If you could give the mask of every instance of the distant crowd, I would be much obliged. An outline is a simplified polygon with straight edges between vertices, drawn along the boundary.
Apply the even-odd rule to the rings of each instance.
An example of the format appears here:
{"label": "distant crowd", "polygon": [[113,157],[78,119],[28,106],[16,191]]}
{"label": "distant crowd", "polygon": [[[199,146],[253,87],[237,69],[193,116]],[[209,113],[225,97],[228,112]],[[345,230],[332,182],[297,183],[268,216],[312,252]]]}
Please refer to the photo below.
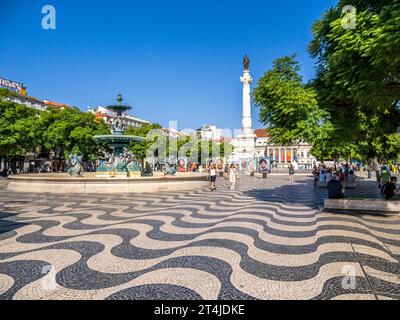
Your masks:
{"label": "distant crowd", "polygon": [[317,186],[318,182],[328,182],[328,183],[332,180],[337,180],[340,182],[344,182],[355,183],[356,181],[355,170],[357,170],[356,166],[347,164],[336,164],[332,167],[328,167],[323,164],[318,165],[320,166],[314,166],[313,170],[314,182],[314,186]]}
{"label": "distant crowd", "polygon": [[374,166],[359,166],[347,164],[336,164],[332,167],[328,167],[323,164],[313,167],[314,186],[317,186],[319,182],[327,182],[328,196],[331,199],[340,199],[344,198],[344,186],[355,187],[356,181],[356,177],[355,172],[358,171],[362,172],[367,170],[368,179],[372,179],[372,171],[375,171],[377,184],[383,198],[387,200],[399,200],[399,192],[397,189],[397,174],[399,173],[400,169],[398,164],[392,165],[383,165],[379,164]]}
{"label": "distant crowd", "polygon": [[392,167],[392,171],[390,170],[390,166],[384,165],[377,165],[376,175],[378,186],[381,191],[381,195],[387,200],[399,200],[400,198],[399,194],[397,191],[397,178],[396,174],[399,172],[398,167]]}

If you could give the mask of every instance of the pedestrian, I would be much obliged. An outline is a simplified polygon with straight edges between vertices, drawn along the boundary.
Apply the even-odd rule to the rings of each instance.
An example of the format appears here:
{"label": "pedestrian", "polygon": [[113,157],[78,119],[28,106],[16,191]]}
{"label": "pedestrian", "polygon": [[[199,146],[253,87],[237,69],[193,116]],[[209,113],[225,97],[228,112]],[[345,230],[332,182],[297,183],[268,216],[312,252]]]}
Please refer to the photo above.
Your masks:
{"label": "pedestrian", "polygon": [[375,169],[377,184],[378,182],[378,188],[381,189],[381,178],[380,174],[381,166],[378,164],[377,164]]}
{"label": "pedestrian", "polygon": [[397,177],[391,177],[390,181],[387,183],[382,187],[383,191],[382,194],[386,200],[397,200],[398,198],[397,194],[396,193],[397,185],[396,187],[397,181]]}
{"label": "pedestrian", "polygon": [[371,165],[369,164],[367,165],[368,179],[371,179],[372,175]]}
{"label": "pedestrian", "polygon": [[337,179],[336,175],[333,175],[327,185],[328,195],[329,199],[343,199],[344,197],[343,186]]}
{"label": "pedestrian", "polygon": [[325,178],[328,183],[331,179],[332,177],[332,174],[331,169],[328,169],[325,174]]}
{"label": "pedestrian", "polygon": [[[339,171],[339,175],[338,173],[339,180],[340,182],[344,182],[346,179],[346,177],[342,169],[340,169]],[[350,171],[349,174],[351,174]]]}
{"label": "pedestrian", "polygon": [[344,173],[347,178],[348,175],[350,170],[349,165],[347,162],[344,167]]}
{"label": "pedestrian", "polygon": [[215,186],[217,175],[217,169],[216,164],[211,164],[210,166],[210,170],[209,175],[210,173],[211,187],[211,191],[215,191],[216,189],[216,184]]}
{"label": "pedestrian", "polygon": [[290,182],[294,182],[294,176],[295,172],[293,164],[292,163],[289,167],[289,180]]}
{"label": "pedestrian", "polygon": [[319,170],[317,166],[315,165],[314,164],[313,172],[312,172],[314,179],[314,186],[316,187],[319,181]]}
{"label": "pedestrian", "polygon": [[355,174],[353,170],[351,170],[350,169],[349,174],[346,179],[346,182],[351,183],[356,183],[356,178]]}
{"label": "pedestrian", "polygon": [[391,178],[391,175],[389,170],[388,167],[384,166],[383,165],[382,170],[380,175],[381,179],[380,183],[381,187],[381,194],[383,194],[383,186],[389,182],[390,182]]}
{"label": "pedestrian", "polygon": [[233,165],[229,166],[227,163],[224,168],[225,178],[226,179],[230,178],[229,177],[229,175],[230,167]]}
{"label": "pedestrian", "polygon": [[321,182],[326,182],[326,171],[323,167],[320,171],[319,180]]}
{"label": "pedestrian", "polygon": [[236,168],[234,164],[231,164],[229,169],[229,173],[230,187],[231,190],[235,190],[236,180]]}

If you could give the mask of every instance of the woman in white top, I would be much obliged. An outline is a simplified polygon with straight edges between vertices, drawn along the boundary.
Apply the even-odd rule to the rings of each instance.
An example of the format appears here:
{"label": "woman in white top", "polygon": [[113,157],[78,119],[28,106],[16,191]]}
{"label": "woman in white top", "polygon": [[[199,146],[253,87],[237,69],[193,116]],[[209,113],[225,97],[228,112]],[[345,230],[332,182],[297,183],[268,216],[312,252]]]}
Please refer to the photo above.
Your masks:
{"label": "woman in white top", "polygon": [[236,166],[233,164],[232,163],[229,169],[229,178],[231,186],[230,187],[231,190],[235,190],[236,180]]}
{"label": "woman in white top", "polygon": [[216,190],[215,181],[216,183],[217,173],[217,169],[215,164],[211,164],[210,169],[210,173],[211,187],[211,191],[215,191]]}

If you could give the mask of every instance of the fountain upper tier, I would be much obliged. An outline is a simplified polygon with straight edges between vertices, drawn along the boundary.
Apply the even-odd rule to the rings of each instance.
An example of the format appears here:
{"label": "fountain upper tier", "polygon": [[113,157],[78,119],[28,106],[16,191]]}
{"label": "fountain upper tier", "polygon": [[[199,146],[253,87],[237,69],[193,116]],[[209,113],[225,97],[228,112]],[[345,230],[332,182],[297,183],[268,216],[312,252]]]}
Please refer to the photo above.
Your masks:
{"label": "fountain upper tier", "polygon": [[118,94],[117,99],[118,105],[109,105],[107,108],[117,113],[117,117],[113,120],[111,133],[106,135],[97,135],[93,137],[94,140],[106,143],[109,148],[112,149],[112,154],[108,155],[106,159],[103,160],[97,170],[98,173],[111,172],[120,172],[129,174],[130,171],[140,171],[140,163],[134,159],[133,154],[128,150],[132,142],[140,142],[146,139],[141,137],[130,135],[124,135],[124,121],[122,115],[122,113],[132,108],[130,106],[122,105],[123,98]]}

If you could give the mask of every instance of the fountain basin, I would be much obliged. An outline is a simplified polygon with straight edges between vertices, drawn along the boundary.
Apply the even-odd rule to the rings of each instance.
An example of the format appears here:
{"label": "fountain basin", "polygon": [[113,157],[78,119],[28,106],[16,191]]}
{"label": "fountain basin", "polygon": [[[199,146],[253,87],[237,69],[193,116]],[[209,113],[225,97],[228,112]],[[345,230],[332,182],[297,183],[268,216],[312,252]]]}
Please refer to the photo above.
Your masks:
{"label": "fountain basin", "polygon": [[100,135],[94,136],[94,139],[100,141],[104,141],[111,144],[121,144],[128,145],[133,141],[140,142],[144,140],[145,140],[145,138],[136,136],[128,135],[114,135],[110,134],[108,135]]}
{"label": "fountain basin", "polygon": [[179,173],[175,176],[165,176],[161,174],[150,177],[117,177],[113,178],[109,177],[99,178],[94,175],[85,173],[85,177],[76,178],[63,174],[49,174],[12,176],[8,178],[9,181],[7,189],[14,192],[29,193],[75,194],[100,194],[147,193],[165,191],[191,191],[206,188],[209,184],[206,174],[194,173]]}

